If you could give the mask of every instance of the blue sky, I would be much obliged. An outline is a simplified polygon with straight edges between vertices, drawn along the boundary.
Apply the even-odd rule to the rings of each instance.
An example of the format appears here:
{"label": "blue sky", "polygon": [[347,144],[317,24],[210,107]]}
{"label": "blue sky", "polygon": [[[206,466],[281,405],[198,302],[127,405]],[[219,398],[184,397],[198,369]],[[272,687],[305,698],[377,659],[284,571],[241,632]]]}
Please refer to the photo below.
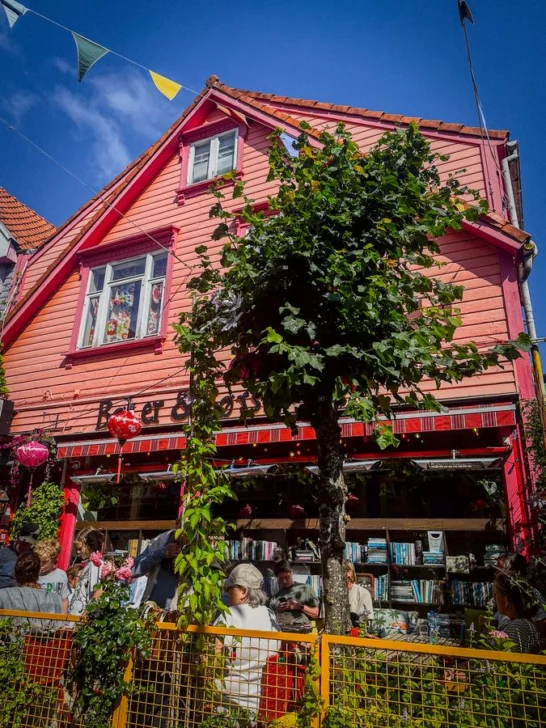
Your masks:
{"label": "blue sky", "polygon": [[[310,3],[210,0],[198,4],[168,0],[94,0],[86,3],[72,0],[28,0],[28,6],[182,84],[199,91],[211,73],[233,86],[448,121],[477,124],[456,0],[316,0]],[[184,90],[170,103],[156,91],[146,73],[111,55],[99,61],[80,85],[76,80],[75,46],[71,35],[28,13],[10,31],[4,18],[0,18],[0,113],[96,190],[102,186],[162,133],[192,99],[193,94]],[[546,267],[546,240],[540,236],[546,154],[540,130],[546,116],[546,50],[543,37],[546,26],[546,3],[542,0],[469,0],[477,23],[470,30],[476,74],[489,128],[510,129],[512,138],[520,141],[523,181],[525,226],[541,249],[530,281],[540,335],[546,335],[546,302],[540,286]],[[0,184],[55,224],[60,224],[91,195],[89,191],[0,124]]]}

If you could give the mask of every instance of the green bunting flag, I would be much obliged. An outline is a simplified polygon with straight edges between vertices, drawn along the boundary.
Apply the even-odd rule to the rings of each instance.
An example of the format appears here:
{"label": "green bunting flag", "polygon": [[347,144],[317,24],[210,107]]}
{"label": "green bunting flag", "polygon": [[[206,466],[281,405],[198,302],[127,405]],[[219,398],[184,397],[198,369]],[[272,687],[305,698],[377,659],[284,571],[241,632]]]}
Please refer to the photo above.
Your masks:
{"label": "green bunting flag", "polygon": [[[82,81],[88,70],[102,57],[109,52],[107,49],[92,41],[72,31],[72,35],[76,43],[78,60],[78,81]],[[7,1],[11,2],[14,0],[0,0],[3,2]]]}
{"label": "green bunting flag", "polygon": [[18,19],[27,12],[27,8],[15,0],[0,0],[0,2],[4,9],[10,28],[13,28]]}

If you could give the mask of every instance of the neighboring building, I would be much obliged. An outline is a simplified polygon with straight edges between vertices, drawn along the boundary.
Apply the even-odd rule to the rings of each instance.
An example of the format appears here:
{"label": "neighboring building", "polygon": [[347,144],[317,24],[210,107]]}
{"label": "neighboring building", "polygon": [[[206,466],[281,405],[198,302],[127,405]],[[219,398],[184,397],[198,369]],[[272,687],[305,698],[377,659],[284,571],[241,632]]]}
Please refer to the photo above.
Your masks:
{"label": "neighboring building", "polygon": [[0,186],[0,318],[5,317],[7,304],[11,307],[15,305],[20,281],[25,271],[31,256],[48,240],[55,231],[55,227]]}
{"label": "neighboring building", "polygon": [[[408,125],[412,118],[355,108],[232,89],[213,78],[162,138],[60,228],[27,264],[16,309],[11,311],[4,330],[5,360],[9,387],[17,409],[13,425],[14,435],[46,426],[59,442],[59,457],[67,462],[65,487],[73,505],[64,522],[62,565],[66,565],[77,519],[80,487],[96,482],[113,489],[118,447],[106,430],[107,416],[130,399],[144,425],[142,435],[126,444],[122,472],[132,478],[117,494],[119,501],[98,513],[100,525],[108,530],[115,546],[136,550],[137,541],[174,525],[179,489],[168,470],[185,444],[180,425],[188,418],[187,377],[170,328],[189,301],[185,283],[192,274],[198,245],[221,246],[209,239],[217,221],[208,218],[213,199],[207,189],[213,177],[235,168],[237,178],[244,178],[248,195],[260,205],[274,188],[267,180],[269,134],[277,126],[293,137],[304,119],[317,131],[344,122],[364,152],[387,130]],[[503,537],[490,522],[502,513],[502,493],[507,494],[509,535],[515,542],[529,526],[523,485],[528,475],[521,430],[520,400],[534,397],[531,362],[525,357],[475,378],[442,388],[438,395],[446,407],[446,413],[402,412],[393,425],[403,440],[398,450],[381,454],[370,437],[371,427],[345,420],[342,432],[348,455],[371,475],[349,525],[348,539],[364,543],[368,537],[389,533],[391,541],[421,541],[428,530],[444,531],[451,554],[474,553],[481,561]],[[472,339],[484,346],[516,337],[523,329],[517,266],[525,257],[530,235],[507,223],[501,161],[508,156],[508,132],[490,131],[487,143],[477,127],[417,119],[434,150],[451,157],[440,165],[442,175],[459,170],[460,181],[480,191],[494,212],[440,240],[444,265],[432,274],[464,285],[463,324],[456,335],[459,341]],[[314,432],[303,422],[295,438],[284,426],[266,422],[257,406],[256,420],[246,429],[236,419],[243,392],[237,391],[234,398],[224,397],[225,428],[217,437],[220,459],[237,464],[314,461]],[[254,499],[254,520],[248,521],[249,509],[242,511],[244,534],[285,545],[297,536],[315,535],[316,520],[292,520],[287,501],[297,502],[301,495],[285,492],[278,486],[243,498]],[[391,468],[388,457],[417,469]],[[227,199],[225,204],[236,211],[239,201]],[[262,548],[262,558],[271,558],[270,546]],[[312,516],[313,503],[303,506]]]}

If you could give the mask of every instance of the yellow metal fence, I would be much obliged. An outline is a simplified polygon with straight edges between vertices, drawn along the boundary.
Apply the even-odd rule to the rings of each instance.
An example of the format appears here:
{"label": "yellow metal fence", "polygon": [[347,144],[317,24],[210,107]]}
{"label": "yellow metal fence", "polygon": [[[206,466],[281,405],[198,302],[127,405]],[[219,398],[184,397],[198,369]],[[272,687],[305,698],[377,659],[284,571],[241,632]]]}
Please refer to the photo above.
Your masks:
{"label": "yellow metal fence", "polygon": [[[546,728],[546,657],[348,637],[269,633],[218,628],[191,628],[183,634],[173,624],[157,623],[149,656],[145,659],[127,658],[125,678],[131,690],[118,704],[112,720],[112,728],[248,728],[295,727],[297,714],[309,716],[301,725],[325,728],[363,727],[368,728],[471,728]],[[18,612],[0,612],[0,643],[0,728],[96,728],[73,711],[75,694],[69,679],[75,655],[72,637],[79,618],[65,618]],[[310,708],[320,703],[318,715],[309,717]]]}

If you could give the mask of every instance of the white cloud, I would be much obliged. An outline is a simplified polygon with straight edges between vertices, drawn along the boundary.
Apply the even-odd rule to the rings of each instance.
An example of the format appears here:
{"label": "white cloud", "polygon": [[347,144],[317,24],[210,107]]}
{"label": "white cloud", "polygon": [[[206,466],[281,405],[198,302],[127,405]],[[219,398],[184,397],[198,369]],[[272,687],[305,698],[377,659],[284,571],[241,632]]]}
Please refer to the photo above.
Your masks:
{"label": "white cloud", "polygon": [[74,63],[70,63],[63,58],[59,57],[55,57],[51,59],[51,63],[60,71],[65,74],[70,74],[76,77],[76,71]]}
{"label": "white cloud", "polygon": [[23,116],[27,113],[39,102],[40,98],[38,95],[27,90],[21,90],[13,93],[2,100],[2,104],[9,114],[12,120],[15,124],[19,124]]}
{"label": "white cloud", "polygon": [[[74,122],[81,138],[89,141],[92,154],[90,168],[96,177],[95,182],[103,184],[122,170],[136,155],[130,152],[129,145],[136,134],[148,143],[155,141],[173,121],[177,114],[177,109],[159,93],[149,78],[135,71],[120,74],[110,73],[95,74],[86,78],[83,84],[76,87],[77,91],[60,85],[53,94],[53,103]],[[61,57],[52,61],[62,73],[72,70]]]}
{"label": "white cloud", "polygon": [[115,121],[105,115],[92,104],[88,103],[86,99],[73,93],[64,87],[56,89],[53,95],[53,100],[62,111],[67,114],[80,131],[83,137],[91,140],[91,150],[93,154],[93,161],[94,171],[98,181],[103,182],[113,177],[131,161],[131,155],[122,138],[121,132]]}

